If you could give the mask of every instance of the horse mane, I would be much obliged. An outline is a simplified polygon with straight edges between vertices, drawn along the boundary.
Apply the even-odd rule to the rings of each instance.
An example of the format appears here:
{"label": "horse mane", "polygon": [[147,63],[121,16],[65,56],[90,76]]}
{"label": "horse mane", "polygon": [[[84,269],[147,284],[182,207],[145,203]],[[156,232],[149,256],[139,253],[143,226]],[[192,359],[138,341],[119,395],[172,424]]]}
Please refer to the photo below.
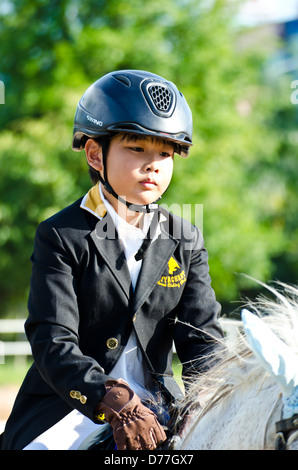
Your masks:
{"label": "horse mane", "polygon": [[[225,353],[220,349],[210,357],[211,363],[215,363],[208,372],[199,375],[189,381],[186,385],[187,393],[181,405],[186,412],[191,414],[195,409],[196,423],[212,408],[222,403],[241,387],[251,387],[252,383],[258,382],[260,386],[268,379],[273,380],[256,359],[248,345],[240,322],[236,336],[225,342]],[[276,335],[298,354],[298,288],[278,282],[279,289],[260,283],[273,294],[273,298],[260,296],[254,301],[247,302],[245,308],[262,318]]]}

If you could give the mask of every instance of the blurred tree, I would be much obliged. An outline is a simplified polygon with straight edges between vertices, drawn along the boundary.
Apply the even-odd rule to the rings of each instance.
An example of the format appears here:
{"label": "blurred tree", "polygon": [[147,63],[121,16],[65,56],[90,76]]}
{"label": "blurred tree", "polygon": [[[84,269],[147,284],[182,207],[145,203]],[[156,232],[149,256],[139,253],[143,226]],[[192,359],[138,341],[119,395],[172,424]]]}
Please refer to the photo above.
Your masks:
{"label": "blurred tree", "polygon": [[[170,207],[174,204],[204,204],[204,236],[209,253],[213,285],[220,300],[226,302],[238,298],[240,290],[253,287],[250,281],[234,273],[245,273],[265,281],[273,274],[277,274],[287,266],[288,233],[293,223],[293,209],[286,207],[286,200],[296,201],[291,150],[287,144],[289,136],[286,128],[282,137],[277,122],[276,105],[283,109],[284,103],[275,103],[271,89],[262,77],[265,58],[263,50],[243,51],[236,47],[240,34],[233,23],[235,3],[217,0],[211,4],[205,0],[172,0],[140,2],[136,0],[52,0],[6,0],[0,8],[0,79],[5,82],[6,104],[0,108],[0,166],[0,250],[0,311],[13,308],[13,302],[21,302],[22,308],[28,291],[34,233],[39,222],[84,194],[90,185],[83,154],[72,153],[71,147],[73,118],[78,100],[88,85],[104,74],[115,69],[140,68],[162,75],[178,84],[191,106],[194,117],[194,147],[188,160],[176,159],[173,181],[162,202]],[[297,269],[293,269],[292,276],[297,276]],[[286,153],[286,161],[280,158]]]}

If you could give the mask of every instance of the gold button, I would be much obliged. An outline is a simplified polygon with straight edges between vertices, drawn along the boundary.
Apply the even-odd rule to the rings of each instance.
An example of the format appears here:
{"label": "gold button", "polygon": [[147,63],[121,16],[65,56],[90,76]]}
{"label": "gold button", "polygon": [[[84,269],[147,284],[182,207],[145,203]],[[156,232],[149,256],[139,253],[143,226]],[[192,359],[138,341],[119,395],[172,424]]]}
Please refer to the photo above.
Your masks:
{"label": "gold button", "polygon": [[112,337],[107,340],[106,344],[109,349],[115,349],[117,348],[119,343],[117,339],[113,337]]}
{"label": "gold button", "polygon": [[79,399],[82,404],[85,404],[87,401],[87,397],[85,395],[81,395]]}
{"label": "gold button", "polygon": [[70,392],[70,396],[74,399],[78,399],[78,401],[81,397],[81,392],[73,390]]}

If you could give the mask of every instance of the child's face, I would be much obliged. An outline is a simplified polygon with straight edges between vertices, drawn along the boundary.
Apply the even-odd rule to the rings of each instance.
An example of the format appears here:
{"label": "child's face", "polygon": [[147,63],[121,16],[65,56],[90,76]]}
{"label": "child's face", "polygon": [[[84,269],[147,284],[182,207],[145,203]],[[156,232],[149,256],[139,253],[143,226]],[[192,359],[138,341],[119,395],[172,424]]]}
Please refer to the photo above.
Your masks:
{"label": "child's face", "polygon": [[156,201],[165,191],[170,183],[173,171],[173,162],[174,150],[173,145],[169,142],[155,139],[139,137],[135,140],[131,140],[118,135],[111,141],[107,158],[107,172],[109,182],[117,194],[121,196],[131,203],[145,205]]}

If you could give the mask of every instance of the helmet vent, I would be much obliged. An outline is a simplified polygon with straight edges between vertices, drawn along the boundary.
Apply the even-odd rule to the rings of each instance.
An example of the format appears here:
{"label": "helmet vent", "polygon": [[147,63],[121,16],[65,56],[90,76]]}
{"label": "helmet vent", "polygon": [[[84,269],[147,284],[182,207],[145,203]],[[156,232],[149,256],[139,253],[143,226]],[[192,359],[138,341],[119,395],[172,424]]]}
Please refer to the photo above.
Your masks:
{"label": "helmet vent", "polygon": [[112,76],[114,77],[114,78],[128,87],[132,86],[131,85],[131,82],[129,78],[127,76],[123,75],[116,74]]}
{"label": "helmet vent", "polygon": [[163,86],[159,85],[152,85],[148,87],[148,92],[150,95],[155,106],[159,111],[168,112],[171,106],[172,102],[172,95],[171,91],[167,88]]}

